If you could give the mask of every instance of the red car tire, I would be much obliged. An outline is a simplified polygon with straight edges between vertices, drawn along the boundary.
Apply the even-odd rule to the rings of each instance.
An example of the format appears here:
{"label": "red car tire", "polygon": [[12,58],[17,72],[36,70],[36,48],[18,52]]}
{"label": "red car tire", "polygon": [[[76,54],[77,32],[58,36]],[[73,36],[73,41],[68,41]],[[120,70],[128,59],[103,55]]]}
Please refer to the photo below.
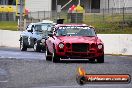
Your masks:
{"label": "red car tire", "polygon": [[98,56],[97,62],[100,63],[104,63],[104,55],[103,55],[99,57]]}
{"label": "red car tire", "polygon": [[54,62],[55,63],[60,61],[60,60],[59,56],[56,55],[56,51],[54,47],[52,55],[52,62]]}

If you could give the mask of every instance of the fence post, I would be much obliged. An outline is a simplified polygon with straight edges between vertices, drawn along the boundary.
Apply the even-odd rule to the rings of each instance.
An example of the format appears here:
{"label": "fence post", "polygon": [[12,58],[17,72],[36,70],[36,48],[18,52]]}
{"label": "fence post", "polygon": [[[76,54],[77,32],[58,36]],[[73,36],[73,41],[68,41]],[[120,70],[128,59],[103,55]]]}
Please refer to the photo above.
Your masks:
{"label": "fence post", "polygon": [[103,9],[103,22],[105,22],[105,19],[104,16],[105,18],[104,13],[104,7]]}
{"label": "fence post", "polygon": [[112,23],[113,21],[113,6],[112,8]]}
{"label": "fence post", "polygon": [[9,12],[6,12],[6,17],[5,21],[9,21]]}
{"label": "fence post", "polygon": [[95,11],[93,14],[93,23],[95,23]]}
{"label": "fence post", "polygon": [[45,18],[45,10],[44,12],[44,20]]}
{"label": "fence post", "polygon": [[1,12],[1,21],[3,21],[3,12]]}
{"label": "fence post", "polygon": [[16,13],[12,13],[13,15],[13,21],[16,21]]}
{"label": "fence post", "polygon": [[39,19],[39,10],[38,12],[38,21]]}
{"label": "fence post", "polygon": [[124,18],[125,13],[124,15],[125,11],[124,12],[125,8],[123,6],[123,20],[122,25],[122,29],[124,29],[125,19],[124,20],[125,16]]}

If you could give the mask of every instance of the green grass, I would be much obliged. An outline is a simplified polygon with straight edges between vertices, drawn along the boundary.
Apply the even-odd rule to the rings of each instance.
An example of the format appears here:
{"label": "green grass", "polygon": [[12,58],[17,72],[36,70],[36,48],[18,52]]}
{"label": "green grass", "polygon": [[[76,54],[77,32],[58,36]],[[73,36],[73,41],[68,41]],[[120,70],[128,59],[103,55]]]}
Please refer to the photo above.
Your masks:
{"label": "green grass", "polygon": [[0,21],[0,29],[3,30],[8,30],[17,31],[17,22],[13,21]]}

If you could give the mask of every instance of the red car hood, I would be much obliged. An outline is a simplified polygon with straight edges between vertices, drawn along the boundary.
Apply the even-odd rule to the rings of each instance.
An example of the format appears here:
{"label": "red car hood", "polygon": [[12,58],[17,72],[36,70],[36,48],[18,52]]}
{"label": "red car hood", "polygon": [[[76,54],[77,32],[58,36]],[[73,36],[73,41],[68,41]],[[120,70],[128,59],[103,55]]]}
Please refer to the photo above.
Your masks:
{"label": "red car hood", "polygon": [[61,42],[70,43],[96,43],[97,41],[97,37],[90,37],[76,36],[60,36],[62,37],[57,37]]}

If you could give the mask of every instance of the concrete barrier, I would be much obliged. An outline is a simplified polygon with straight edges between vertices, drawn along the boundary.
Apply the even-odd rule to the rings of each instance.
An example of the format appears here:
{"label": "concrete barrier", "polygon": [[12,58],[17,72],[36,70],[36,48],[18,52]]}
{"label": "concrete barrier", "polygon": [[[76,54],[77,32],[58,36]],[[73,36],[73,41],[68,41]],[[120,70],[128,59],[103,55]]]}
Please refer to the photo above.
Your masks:
{"label": "concrete barrier", "polygon": [[12,31],[4,30],[0,30],[0,46],[4,46],[13,47],[19,47],[19,37],[20,39],[19,35],[20,37],[20,32],[18,31]]}
{"label": "concrete barrier", "polygon": [[[132,34],[98,34],[98,37],[101,38],[102,41],[104,42],[105,48],[104,47],[105,54],[117,54],[128,55],[132,55]],[[20,33],[22,32],[18,31],[12,31],[4,30],[0,30],[0,46],[16,47],[19,47],[19,43]]]}
{"label": "concrete barrier", "polygon": [[132,55],[132,34],[98,34],[98,37],[101,38],[104,43],[105,49],[104,47],[105,54],[117,54],[128,55]]}

